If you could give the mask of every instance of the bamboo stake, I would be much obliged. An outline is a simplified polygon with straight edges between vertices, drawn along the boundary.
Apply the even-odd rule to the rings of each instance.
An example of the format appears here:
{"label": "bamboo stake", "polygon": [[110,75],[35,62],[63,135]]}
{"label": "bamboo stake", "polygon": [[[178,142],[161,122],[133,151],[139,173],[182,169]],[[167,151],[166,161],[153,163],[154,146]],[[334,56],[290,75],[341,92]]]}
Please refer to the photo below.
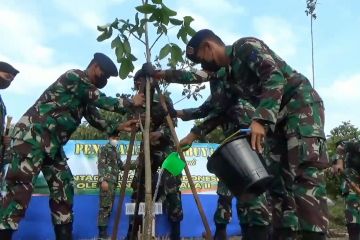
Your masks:
{"label": "bamboo stake", "polygon": [[[185,172],[192,192],[202,220],[206,233],[205,239],[210,240],[212,237],[210,227],[207,219],[205,214],[200,200],[195,188],[194,182],[193,182],[191,174],[187,165],[188,164],[185,164]],[[169,114],[167,114],[166,119],[168,124],[171,131],[172,136],[174,140],[180,156],[182,160],[186,163],[184,154],[183,153],[180,149],[179,146],[179,140],[176,133],[172,120]],[[156,84],[156,89],[158,93],[160,98],[160,102],[165,112],[168,112],[168,110],[164,97],[161,92],[160,88],[158,84]]]}
{"label": "bamboo stake", "polygon": [[[151,79],[148,77],[146,77],[146,106],[145,125],[143,134],[144,144],[145,168],[145,215],[144,228],[145,230],[143,240],[150,240],[152,236],[152,210],[153,212],[152,199],[151,169],[150,150],[150,135],[149,137],[150,131],[150,114],[151,108],[150,83]],[[145,32],[144,34],[145,38],[146,54],[146,59],[147,63],[151,63],[151,54],[149,46],[148,24],[146,20],[144,27]],[[148,0],[142,0],[143,4],[147,4]],[[145,19],[147,19],[147,14],[144,14]]]}
{"label": "bamboo stake", "polygon": [[114,226],[111,238],[113,240],[117,240],[118,228],[120,224],[121,215],[122,207],[125,195],[125,193],[127,182],[129,170],[130,170],[132,153],[136,135],[136,130],[133,130],[131,133],[129,147],[127,152],[127,156],[125,164],[125,167],[122,179],[120,190],[120,194],[115,218]]}
{"label": "bamboo stake", "polygon": [[[137,195],[136,193],[135,206],[134,214],[133,216],[132,229],[130,237],[131,240],[134,239],[136,233],[138,235],[141,230],[139,222],[138,215],[140,200],[140,196],[143,194],[141,190],[142,190],[141,187],[143,175],[144,155],[143,150],[143,146],[142,144],[141,148],[138,159],[139,159],[137,170],[136,170],[138,174],[138,180],[136,189]],[[139,221],[142,222],[142,220]]]}

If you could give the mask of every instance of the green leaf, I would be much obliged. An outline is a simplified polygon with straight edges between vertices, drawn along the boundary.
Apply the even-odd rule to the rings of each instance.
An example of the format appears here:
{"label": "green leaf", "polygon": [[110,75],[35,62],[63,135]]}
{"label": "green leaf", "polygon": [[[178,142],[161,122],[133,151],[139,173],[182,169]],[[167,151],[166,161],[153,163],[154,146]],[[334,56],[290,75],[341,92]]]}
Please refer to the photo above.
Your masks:
{"label": "green leaf", "polygon": [[162,4],[162,0],[153,0],[151,1],[155,4]]}
{"label": "green leaf", "polygon": [[112,33],[112,28],[109,28],[109,30],[105,30],[102,34],[97,37],[97,41],[98,41],[100,42],[105,40],[111,37]]}
{"label": "green leaf", "polygon": [[162,11],[166,13],[166,15],[170,17],[171,16],[176,16],[177,14],[177,12],[172,10],[173,9],[168,8],[165,4],[161,4],[162,6]]}
{"label": "green leaf", "polygon": [[148,22],[152,22],[156,21],[156,18],[154,14],[153,14],[149,17]]}
{"label": "green leaf", "polygon": [[165,33],[163,34],[167,34],[167,29],[165,25],[161,25],[162,31]]}
{"label": "green leaf", "polygon": [[166,12],[162,11],[161,12],[161,21],[164,25],[168,25],[169,21],[169,17]]}
{"label": "green leaf", "polygon": [[111,23],[110,27],[117,29],[118,29],[119,20],[116,18],[113,23]]}
{"label": "green leaf", "polygon": [[170,53],[171,49],[171,48],[170,44],[167,44],[160,50],[159,57],[160,60],[164,58]]}
{"label": "green leaf", "polygon": [[130,57],[131,61],[136,61],[138,59],[132,54],[130,54]]}
{"label": "green leaf", "polygon": [[185,28],[188,35],[192,36],[191,37],[195,35],[196,31],[191,27],[189,26]]}
{"label": "green leaf", "polygon": [[106,29],[111,25],[109,24],[105,24],[107,25],[97,26],[97,28],[98,30],[103,32],[104,31],[108,30]]}
{"label": "green leaf", "polygon": [[131,47],[129,42],[126,38],[123,43],[124,51],[125,54],[127,55],[131,53]]}
{"label": "green leaf", "polygon": [[145,32],[144,26],[139,26],[137,30],[137,35],[138,33],[139,38],[141,38],[143,33]]}
{"label": "green leaf", "polygon": [[184,26],[189,26],[192,21],[195,20],[190,16],[185,16],[184,19]]}
{"label": "green leaf", "polygon": [[163,15],[161,9],[156,9],[153,13],[152,15],[155,19],[156,20],[159,22],[163,21],[162,20]]}
{"label": "green leaf", "polygon": [[135,15],[135,24],[138,25],[139,25],[139,22],[138,11]]}
{"label": "green leaf", "polygon": [[128,75],[128,74],[134,70],[134,66],[131,60],[132,59],[127,58],[123,58],[121,63],[119,71],[119,75],[121,79],[125,79]]}
{"label": "green leaf", "polygon": [[187,39],[187,33],[185,28],[183,27],[181,27],[177,34],[177,38],[180,39],[180,37],[182,41],[186,44],[187,44],[188,40]]}
{"label": "green leaf", "polygon": [[122,43],[118,45],[115,49],[115,53],[117,57],[117,62],[120,63],[123,57],[124,52],[123,48],[123,44]]}
{"label": "green leaf", "polygon": [[141,5],[134,8],[139,12],[146,14],[148,14],[153,13],[156,9],[156,5],[148,4],[143,4],[145,5]]}
{"label": "green leaf", "polygon": [[119,36],[117,36],[111,43],[111,47],[112,49],[118,47],[116,46],[122,45],[122,42]]}
{"label": "green leaf", "polygon": [[183,21],[181,20],[180,20],[173,18],[169,18],[170,23],[174,25],[178,25],[176,26],[181,25],[182,25]]}
{"label": "green leaf", "polygon": [[174,44],[173,44],[171,48],[171,58],[176,62],[182,62],[184,61],[182,55],[182,51],[180,47],[178,45]]}

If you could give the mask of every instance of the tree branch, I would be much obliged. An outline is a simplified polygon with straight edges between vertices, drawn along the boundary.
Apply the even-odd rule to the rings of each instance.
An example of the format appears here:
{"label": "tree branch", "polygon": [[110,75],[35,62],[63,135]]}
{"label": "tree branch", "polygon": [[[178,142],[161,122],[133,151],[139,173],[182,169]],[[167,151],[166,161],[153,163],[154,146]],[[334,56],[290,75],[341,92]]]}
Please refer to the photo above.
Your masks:
{"label": "tree branch", "polygon": [[133,33],[134,32],[129,31],[132,36],[133,36],[145,45],[146,45],[145,41],[144,41]]}
{"label": "tree branch", "polygon": [[156,39],[153,43],[150,48],[150,52],[152,49],[152,48],[155,44],[160,38],[163,34],[163,31]]}

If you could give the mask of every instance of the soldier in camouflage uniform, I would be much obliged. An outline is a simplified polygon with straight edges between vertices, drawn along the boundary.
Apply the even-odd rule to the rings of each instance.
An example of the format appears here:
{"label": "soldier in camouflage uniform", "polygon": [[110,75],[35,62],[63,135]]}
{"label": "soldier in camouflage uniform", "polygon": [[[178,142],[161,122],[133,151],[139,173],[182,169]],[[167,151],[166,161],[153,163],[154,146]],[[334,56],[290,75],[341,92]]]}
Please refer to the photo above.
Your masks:
{"label": "soldier in camouflage uniform", "polygon": [[120,171],[123,167],[123,164],[121,160],[120,155],[117,151],[117,146],[119,138],[117,134],[111,134],[109,137],[109,142],[101,148],[98,157],[98,177],[100,192],[99,194],[100,198],[98,218],[99,239],[105,239],[108,237],[107,232],[107,228],[115,197],[115,192],[118,181]]}
{"label": "soldier in camouflage uniform", "polygon": [[[0,190],[4,189],[3,188],[3,177],[5,170],[5,164],[8,164],[4,161],[5,151],[10,145],[10,137],[8,136],[3,135],[4,133],[6,110],[5,104],[4,103],[0,94],[0,135],[1,133],[0,142],[0,185],[1,183]],[[4,89],[8,88],[15,77],[19,72],[19,71],[9,64],[5,62],[0,62],[0,89]]]}
{"label": "soldier in camouflage uniform", "polygon": [[[221,39],[210,30],[205,29],[197,32],[188,43],[186,50],[187,57],[195,63],[201,63],[203,69],[212,72],[216,72],[216,81],[222,81],[224,86],[223,99],[231,96],[244,99],[256,108],[251,125],[251,145],[254,150],[263,151],[264,137],[270,138],[275,135],[270,151],[274,159],[278,161],[278,168],[284,173],[280,177],[282,182],[286,182],[276,200],[282,201],[281,208],[281,218],[280,225],[274,225],[274,233],[278,239],[296,238],[296,231],[300,231],[304,239],[325,239],[328,225],[328,214],[326,202],[326,193],[323,169],[329,167],[329,162],[326,151],[324,128],[324,108],[322,99],[311,85],[307,78],[294,70],[262,41],[252,37],[241,38],[232,45],[226,47]],[[192,73],[173,70],[155,71],[147,63],[143,67],[144,74],[150,75],[157,79],[163,78],[168,82],[175,82],[185,84],[207,81],[211,78],[203,78]],[[220,67],[224,67],[226,71],[218,71]],[[186,144],[186,140],[181,142]]]}
{"label": "soldier in camouflage uniform", "polygon": [[[360,141],[342,141],[337,145],[336,152],[336,163],[333,167],[335,173],[344,172],[348,179],[359,186],[360,182]],[[348,182],[344,179],[342,183],[342,194],[345,199],[345,217],[350,240],[356,240],[360,239],[360,196],[350,187]]]}
{"label": "soldier in camouflage uniform", "polygon": [[[237,211],[239,220],[243,234],[243,239],[246,240],[252,239],[265,240],[268,238],[268,230],[271,223],[271,213],[267,201],[265,193],[253,199],[246,201],[237,198]],[[243,100],[240,100],[234,104],[222,114],[216,115],[211,114],[200,124],[190,131],[198,137],[204,136],[213,130],[220,124],[226,138],[241,128],[246,128],[250,123],[255,109],[247,102]],[[214,239],[227,239],[226,226],[230,223],[232,216],[232,201],[233,195],[223,182],[219,180],[217,190],[218,200],[217,208],[214,214],[214,219],[216,226],[216,230]],[[177,112],[179,117],[186,121],[192,119],[194,115],[199,118],[203,118],[212,110],[216,103],[208,102],[210,101],[214,101],[214,98],[209,98],[198,108],[184,109]]]}
{"label": "soldier in camouflage uniform", "polygon": [[105,54],[97,53],[85,71],[75,69],[67,71],[57,79],[23,115],[15,126],[11,135],[13,139],[11,149],[12,159],[6,178],[7,195],[2,199],[0,211],[0,239],[11,239],[12,234],[18,227],[19,221],[23,218],[32,194],[34,182],[40,171],[42,171],[50,189],[50,207],[55,231],[56,239],[71,239],[73,216],[72,211],[74,190],[72,174],[62,153],[62,147],[69,139],[80,123],[83,116],[90,124],[98,129],[109,133],[119,131],[130,131],[137,121],[133,120],[121,124],[105,122],[101,117],[97,108],[120,113],[124,113],[135,106],[141,106],[144,101],[143,95],[137,95],[132,100],[108,97],[97,89],[105,86],[110,76],[117,76],[117,70],[115,64]]}
{"label": "soldier in camouflage uniform", "polygon": [[[158,170],[167,156],[175,150],[175,145],[168,125],[165,118],[167,114],[164,111],[159,101],[159,96],[154,94],[155,88],[151,87],[151,100],[152,98],[151,107],[150,140],[150,153],[152,177],[152,185],[153,195],[158,177]],[[161,182],[156,201],[158,202],[162,202],[170,223],[171,228],[170,239],[175,240],[180,239],[180,223],[183,218],[183,213],[180,190],[182,175],[174,176],[164,168],[163,174],[161,176]],[[145,202],[145,172],[143,160],[143,154],[142,150],[139,154],[139,165],[136,171],[131,185],[133,190],[132,199],[133,202]],[[137,232],[138,228],[141,223],[141,218],[137,217],[134,222],[131,218],[128,231],[128,238],[129,240],[132,232]],[[139,70],[134,77],[134,81],[135,89],[142,91],[141,89],[145,79]],[[169,97],[165,97],[170,116],[176,115],[171,99]],[[177,120],[173,118],[173,124]]]}

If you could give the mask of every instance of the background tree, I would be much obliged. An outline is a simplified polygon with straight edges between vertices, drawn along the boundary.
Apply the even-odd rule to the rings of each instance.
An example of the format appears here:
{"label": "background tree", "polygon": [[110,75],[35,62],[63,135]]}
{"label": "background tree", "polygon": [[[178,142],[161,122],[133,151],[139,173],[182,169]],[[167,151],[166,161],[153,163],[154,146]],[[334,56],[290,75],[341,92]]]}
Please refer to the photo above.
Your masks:
{"label": "background tree", "polygon": [[[202,137],[197,140],[197,142],[201,142],[216,143],[220,144],[225,138],[223,132],[222,128],[219,126],[211,132],[205,136]],[[199,119],[198,119],[194,121],[194,126],[198,125],[203,121]]]}
{"label": "background tree", "polygon": [[[358,128],[353,125],[350,121],[346,121],[339,125],[339,126],[332,129],[329,136],[327,136],[327,148],[330,160],[331,162],[334,157],[335,157],[336,149],[336,143],[339,141],[344,140],[359,139],[360,135],[360,132]],[[326,174],[327,188],[327,192],[329,196],[333,199],[336,199],[337,197],[340,193],[339,189],[341,182],[341,180],[339,176],[335,176],[329,171],[327,171]]]}
{"label": "background tree", "polygon": [[[108,137],[107,133],[105,132],[100,131],[90,125],[87,121],[83,121],[80,125],[72,135],[70,140],[88,140],[107,139]],[[110,112],[100,109],[100,112],[103,118],[108,122],[120,123],[125,121],[127,120],[127,116],[111,112]],[[130,134],[129,133],[121,132],[120,135],[120,139],[123,140],[129,140],[130,136]]]}
{"label": "background tree", "polygon": [[333,128],[330,132],[330,136],[328,136],[327,141],[327,145],[328,149],[329,157],[333,157],[335,153],[336,146],[335,146],[338,141],[343,140],[360,139],[360,130],[356,127],[349,121],[343,121],[342,124],[337,127]]}
{"label": "background tree", "polygon": [[315,76],[314,57],[314,50],[313,31],[313,20],[315,20],[317,16],[315,12],[316,4],[317,4],[317,0],[306,0],[306,5],[307,9],[305,11],[306,15],[309,16],[310,16],[310,21],[311,39],[311,47],[312,65],[312,75],[313,87],[315,87]]}

